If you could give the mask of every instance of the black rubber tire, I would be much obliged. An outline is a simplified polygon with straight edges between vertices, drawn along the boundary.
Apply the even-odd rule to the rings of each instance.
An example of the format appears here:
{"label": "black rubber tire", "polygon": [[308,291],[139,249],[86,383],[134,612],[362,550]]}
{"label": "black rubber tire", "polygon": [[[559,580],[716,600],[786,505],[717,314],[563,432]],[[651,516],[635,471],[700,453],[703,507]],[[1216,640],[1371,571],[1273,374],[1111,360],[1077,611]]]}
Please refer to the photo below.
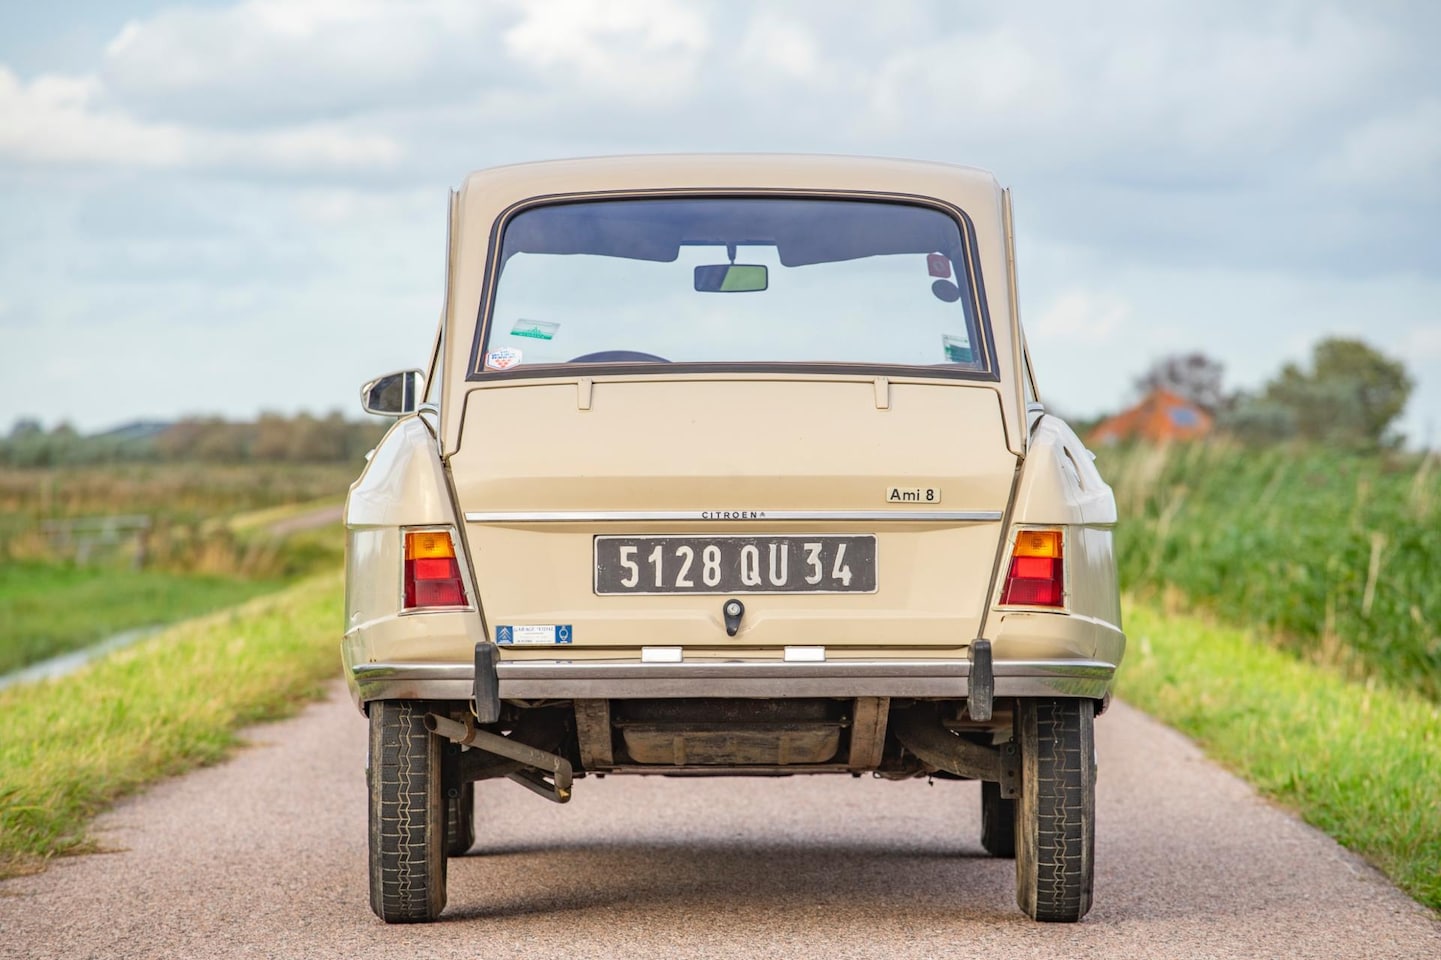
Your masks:
{"label": "black rubber tire", "polygon": [[437,918],[446,904],[446,858],[445,854],[446,800],[442,785],[442,739],[426,730],[423,721],[430,705],[417,701],[373,701],[369,707],[370,736],[369,799],[369,874],[372,911],[387,923],[429,922]]}
{"label": "black rubber tire", "polygon": [[1001,797],[1000,784],[990,781],[981,781],[981,845],[986,852],[995,857],[1008,859],[1016,857],[1016,831],[1017,799]]}
{"label": "black rubber tire", "polygon": [[475,820],[475,783],[466,783],[461,787],[460,796],[455,799],[447,799],[446,842],[445,854],[450,857],[462,856],[468,852],[474,844],[476,839]]}
{"label": "black rubber tire", "polygon": [[1095,773],[1092,701],[1079,699],[1021,700],[1018,727],[1021,762],[1021,795],[1018,801],[1016,839],[1017,903],[1033,919],[1046,922],[1078,922],[1091,908],[1094,865]]}

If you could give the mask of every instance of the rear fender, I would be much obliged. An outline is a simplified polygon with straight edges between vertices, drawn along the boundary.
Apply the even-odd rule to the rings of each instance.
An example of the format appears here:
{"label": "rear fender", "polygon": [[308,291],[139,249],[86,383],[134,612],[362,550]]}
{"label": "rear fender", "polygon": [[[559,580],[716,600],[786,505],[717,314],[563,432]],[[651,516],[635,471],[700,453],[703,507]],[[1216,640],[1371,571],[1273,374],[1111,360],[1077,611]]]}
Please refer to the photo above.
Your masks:
{"label": "rear fender", "polygon": [[[1091,628],[1109,634],[1119,631],[1121,618],[1113,541],[1117,512],[1114,494],[1096,469],[1090,452],[1065,422],[1051,415],[1040,416],[1031,434],[1028,453],[1021,470],[1013,511],[1011,538],[1017,526],[1050,526],[1064,529],[1068,614],[1092,623]],[[1010,614],[1013,621],[1058,617],[1055,613]],[[996,657],[1005,655],[998,647]],[[1000,583],[995,586],[998,601]]]}
{"label": "rear fender", "polygon": [[1055,416],[1041,415],[1032,430],[1015,502],[1014,522],[1029,524],[1085,524],[1107,528],[1113,527],[1118,519],[1114,494],[1096,469],[1091,453],[1066,423]]}
{"label": "rear fender", "polygon": [[[473,569],[445,467],[439,456],[436,438],[424,416],[411,416],[398,421],[378,444],[359,480],[351,487],[345,510],[346,544],[346,625],[341,654],[358,701],[363,699],[355,685],[353,671],[357,664],[380,662],[470,662],[476,644],[488,636],[479,609]],[[448,527],[452,532],[470,607],[436,612],[406,612],[402,611],[403,527]]]}

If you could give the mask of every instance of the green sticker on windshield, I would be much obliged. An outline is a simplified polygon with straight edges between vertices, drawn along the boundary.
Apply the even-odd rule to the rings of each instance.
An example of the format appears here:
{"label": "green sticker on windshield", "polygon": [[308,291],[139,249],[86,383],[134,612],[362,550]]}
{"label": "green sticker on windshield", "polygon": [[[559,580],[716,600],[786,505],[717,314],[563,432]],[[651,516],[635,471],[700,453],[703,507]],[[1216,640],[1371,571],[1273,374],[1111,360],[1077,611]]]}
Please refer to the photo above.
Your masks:
{"label": "green sticker on windshield", "polygon": [[550,341],[554,337],[559,327],[558,323],[552,322],[521,319],[516,321],[511,331],[511,336]]}
{"label": "green sticker on windshield", "polygon": [[967,340],[959,337],[948,335],[943,335],[944,354],[947,362],[956,363],[973,363],[973,353]]}

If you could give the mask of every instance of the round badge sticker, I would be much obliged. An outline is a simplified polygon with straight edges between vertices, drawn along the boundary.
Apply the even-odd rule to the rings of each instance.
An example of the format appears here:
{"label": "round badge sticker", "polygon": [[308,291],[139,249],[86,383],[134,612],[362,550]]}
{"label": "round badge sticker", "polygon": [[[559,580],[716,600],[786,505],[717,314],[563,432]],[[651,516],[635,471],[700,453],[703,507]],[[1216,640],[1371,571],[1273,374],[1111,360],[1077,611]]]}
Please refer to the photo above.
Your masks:
{"label": "round badge sticker", "polygon": [[501,347],[486,353],[484,364],[485,369],[500,371],[504,371],[520,364],[522,359],[522,352],[519,348]]}

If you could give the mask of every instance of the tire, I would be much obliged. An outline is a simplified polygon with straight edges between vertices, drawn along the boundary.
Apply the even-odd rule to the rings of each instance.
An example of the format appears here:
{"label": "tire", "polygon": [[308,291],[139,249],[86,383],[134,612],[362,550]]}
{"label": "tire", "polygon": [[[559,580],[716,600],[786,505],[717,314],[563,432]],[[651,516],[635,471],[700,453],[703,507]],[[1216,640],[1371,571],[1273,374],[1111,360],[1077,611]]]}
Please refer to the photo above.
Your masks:
{"label": "tire", "polygon": [[1035,920],[1046,922],[1077,922],[1089,911],[1092,899],[1094,842],[1095,782],[1093,723],[1094,703],[1088,699],[1021,700],[1018,722],[1021,757],[1021,795],[1018,801],[1016,839],[1017,903],[1024,912]]}
{"label": "tire", "polygon": [[474,844],[476,839],[475,820],[475,783],[465,783],[461,788],[459,798],[446,800],[447,811],[445,852],[448,857],[462,856],[468,852]]}
{"label": "tire", "polygon": [[369,864],[371,908],[386,923],[429,922],[438,917],[446,903],[446,801],[442,785],[442,740],[428,732],[422,722],[429,705],[418,701],[373,701],[369,707],[370,736],[369,801]]}
{"label": "tire", "polygon": [[1016,857],[1017,800],[1001,797],[1000,784],[990,781],[981,781],[981,845],[986,852],[995,857],[1008,859]]}

